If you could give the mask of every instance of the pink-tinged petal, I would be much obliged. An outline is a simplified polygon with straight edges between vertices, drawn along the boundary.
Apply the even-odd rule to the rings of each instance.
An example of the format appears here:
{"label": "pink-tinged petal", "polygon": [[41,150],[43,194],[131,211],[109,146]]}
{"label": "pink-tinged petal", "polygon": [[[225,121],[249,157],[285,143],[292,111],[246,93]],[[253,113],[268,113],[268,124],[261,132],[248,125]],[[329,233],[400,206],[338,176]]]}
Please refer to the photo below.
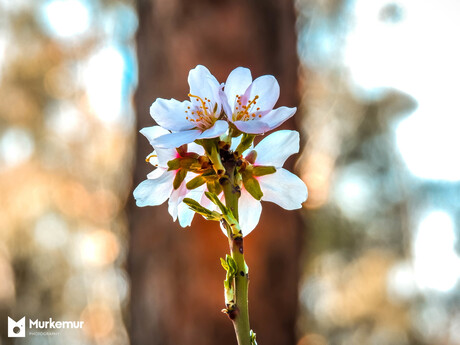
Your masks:
{"label": "pink-tinged petal", "polygon": [[280,130],[271,134],[266,137],[256,145],[255,149],[257,153],[257,157],[255,161],[255,165],[273,166],[277,168],[282,167],[287,158],[294,154],[299,152],[299,134],[297,131],[285,130]]}
{"label": "pink-tinged petal", "polygon": [[252,78],[250,70],[246,68],[240,67],[236,67],[229,75],[225,84],[224,92],[231,110],[228,114],[229,115],[235,110],[237,98],[236,96],[242,96],[245,92],[252,82]]}
{"label": "pink-tinged petal", "polygon": [[268,131],[270,130],[270,126],[263,121],[263,119],[253,119],[255,120],[243,121],[237,121],[233,122],[236,127],[242,132],[250,134],[263,134]]}
{"label": "pink-tinged petal", "polygon": [[182,145],[190,143],[197,139],[200,136],[201,132],[200,130],[189,130],[185,131],[167,134],[157,138],[153,140],[153,145],[158,148],[176,148]]}
{"label": "pink-tinged petal", "polygon": [[294,115],[297,109],[296,107],[291,108],[283,106],[274,110],[273,110],[264,116],[263,117],[263,121],[269,125],[270,129],[271,130],[279,126],[283,123],[288,119]]}
{"label": "pink-tinged petal", "polygon": [[269,75],[264,75],[254,80],[249,91],[250,91],[248,96],[249,102],[253,100],[256,96],[260,96],[259,97],[256,102],[257,102],[254,108],[258,107],[261,111],[272,110],[277,101],[279,97],[280,92],[280,88],[278,82],[273,76]]}
{"label": "pink-tinged petal", "polygon": [[265,175],[258,178],[263,194],[262,199],[264,201],[269,201],[277,204],[287,210],[292,210],[302,208],[302,203],[306,201],[308,194],[307,188],[304,182],[300,178],[288,171],[282,168],[278,168],[274,174]]}
{"label": "pink-tinged petal", "polygon": [[[217,109],[216,113],[220,115],[221,108],[221,104],[219,95],[219,91],[221,87],[217,80],[210,72],[205,66],[199,65],[193,69],[189,71],[188,81],[190,88],[190,94],[195,96],[199,96],[204,102],[206,98],[212,101],[210,104],[206,103],[207,107],[209,105],[209,109],[212,111],[217,102]],[[196,98],[190,97],[192,102],[199,107],[201,106],[201,102],[196,100]]]}
{"label": "pink-tinged petal", "polygon": [[162,127],[169,130],[174,131],[180,131],[190,129],[196,125],[185,118],[189,115],[186,112],[191,105],[189,101],[180,102],[174,99],[167,100],[165,99],[159,98],[150,106],[150,113],[154,120]]}
{"label": "pink-tinged petal", "polygon": [[149,179],[145,180],[139,184],[136,188],[133,193],[134,197],[136,200],[136,205],[140,207],[149,206],[155,206],[160,205],[166,201],[170,195],[172,191],[173,187],[173,182],[175,174],[174,172],[164,172],[159,178],[153,179]]}
{"label": "pink-tinged petal", "polygon": [[[217,210],[217,206],[211,202],[209,198],[208,199],[204,193],[203,194],[200,201],[199,199],[199,201],[202,206],[211,210]],[[207,191],[207,189],[204,190]]]}
{"label": "pink-tinged petal", "polygon": [[228,128],[228,124],[227,122],[222,120],[217,120],[212,127],[206,130],[200,135],[199,135],[198,139],[205,139],[218,137],[222,134],[226,132]]}
{"label": "pink-tinged petal", "polygon": [[175,148],[162,148],[158,147],[155,151],[158,161],[158,165],[159,167],[168,168],[168,167],[167,163],[171,160],[177,158],[178,154]]}
{"label": "pink-tinged petal", "polygon": [[262,210],[261,202],[255,199],[243,188],[238,202],[239,206],[239,223],[244,236],[248,235],[257,225],[259,221]]}

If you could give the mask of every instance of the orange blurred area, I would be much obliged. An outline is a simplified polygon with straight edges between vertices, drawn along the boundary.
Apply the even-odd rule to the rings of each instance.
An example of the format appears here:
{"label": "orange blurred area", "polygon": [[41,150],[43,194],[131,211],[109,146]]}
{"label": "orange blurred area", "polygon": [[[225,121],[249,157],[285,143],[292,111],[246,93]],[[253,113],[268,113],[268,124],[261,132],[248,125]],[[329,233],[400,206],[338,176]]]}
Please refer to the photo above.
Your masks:
{"label": "orange blurred area", "polygon": [[[132,38],[138,24],[132,3],[120,1],[101,2],[97,8],[88,2],[77,0],[46,0],[40,1],[0,2],[1,23],[0,28],[0,156],[0,274],[0,318],[6,321],[7,315],[16,320],[20,318],[84,321],[86,326],[81,330],[65,329],[58,337],[26,337],[21,344],[35,344],[39,338],[64,344],[125,344],[129,343],[123,318],[129,293],[129,283],[125,269],[127,227],[123,209],[130,191],[133,127],[133,112],[131,100],[136,81]],[[0,344],[10,344],[5,325],[0,333]],[[117,30],[112,23],[120,23],[123,16],[124,30]],[[103,54],[105,67],[93,64]],[[94,89],[95,80],[99,80],[99,86]],[[109,116],[100,109],[109,109]]]}

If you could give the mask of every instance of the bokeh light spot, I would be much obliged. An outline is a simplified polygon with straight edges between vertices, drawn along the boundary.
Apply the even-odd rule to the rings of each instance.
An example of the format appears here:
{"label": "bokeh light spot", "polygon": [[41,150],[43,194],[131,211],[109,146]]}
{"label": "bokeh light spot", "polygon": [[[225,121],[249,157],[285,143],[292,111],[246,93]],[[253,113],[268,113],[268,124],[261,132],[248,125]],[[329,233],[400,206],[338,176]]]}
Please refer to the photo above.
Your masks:
{"label": "bokeh light spot", "polygon": [[452,289],[456,284],[460,276],[460,259],[456,253],[454,246],[456,238],[453,223],[451,217],[446,212],[440,211],[433,211],[426,216],[421,222],[415,236],[414,246],[413,250],[414,254],[414,265],[416,282],[420,288],[435,290],[442,292],[446,292]]}
{"label": "bokeh light spot", "polygon": [[77,0],[52,0],[45,3],[43,10],[46,24],[48,29],[52,35],[61,38],[68,38],[85,33],[89,29],[90,20],[88,7],[81,1]]}
{"label": "bokeh light spot", "polygon": [[83,80],[91,107],[96,116],[103,121],[109,123],[117,122],[121,119],[123,82],[125,67],[125,61],[120,51],[115,46],[107,46],[102,48],[90,57],[84,70],[83,75]]}
{"label": "bokeh light spot", "polygon": [[34,141],[29,131],[25,129],[11,127],[7,130],[6,130],[0,138],[0,169],[2,167],[7,168],[16,166],[28,160],[34,152]]}

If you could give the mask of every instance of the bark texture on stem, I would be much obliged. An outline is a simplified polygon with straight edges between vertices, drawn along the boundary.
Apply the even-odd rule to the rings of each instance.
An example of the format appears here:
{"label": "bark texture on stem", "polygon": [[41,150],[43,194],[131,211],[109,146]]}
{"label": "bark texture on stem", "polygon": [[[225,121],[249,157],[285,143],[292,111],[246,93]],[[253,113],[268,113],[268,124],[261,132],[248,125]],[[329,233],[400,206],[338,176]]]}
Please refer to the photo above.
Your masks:
{"label": "bark texture on stem", "polygon": [[[294,9],[292,0],[225,0],[221,1],[199,0],[138,0],[139,26],[137,37],[137,50],[139,65],[139,84],[135,99],[138,129],[154,125],[149,113],[150,104],[158,97],[185,99],[189,91],[186,80],[189,70],[199,64],[206,65],[219,81],[224,81],[230,71],[237,66],[249,67],[255,77],[265,74],[274,74],[281,85],[280,105],[298,106],[298,83]],[[131,306],[130,335],[132,345],[212,344],[235,345],[234,332],[227,319],[220,311],[222,307],[222,272],[217,259],[228,251],[224,236],[216,224],[196,217],[192,228],[184,230],[171,220],[166,205],[159,207],[137,208],[131,199],[128,208],[131,233],[128,268],[131,279]],[[298,213],[285,211],[269,203],[264,203],[261,222],[256,230],[245,239],[246,260],[251,268],[251,326],[257,333],[258,343],[265,345],[295,345],[295,326],[298,295],[299,261],[301,232]],[[133,180],[133,188],[142,181],[151,169],[144,159],[151,151],[150,144],[140,135],[136,135],[137,162]],[[284,128],[295,129],[294,121],[289,121]]]}

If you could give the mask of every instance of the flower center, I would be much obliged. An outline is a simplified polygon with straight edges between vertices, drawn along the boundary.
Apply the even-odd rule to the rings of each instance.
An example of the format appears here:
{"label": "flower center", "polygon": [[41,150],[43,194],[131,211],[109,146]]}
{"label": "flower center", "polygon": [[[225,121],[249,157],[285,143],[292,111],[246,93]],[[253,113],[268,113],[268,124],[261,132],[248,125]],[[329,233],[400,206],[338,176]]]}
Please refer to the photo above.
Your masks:
{"label": "flower center", "polygon": [[237,105],[234,112],[232,116],[233,121],[245,121],[252,120],[257,117],[261,118],[263,116],[260,114],[258,114],[260,108],[255,106],[259,97],[257,94],[252,100],[249,100],[247,104],[243,105],[241,99],[243,95],[236,95],[236,99]]}
{"label": "flower center", "polygon": [[195,98],[199,105],[192,105],[193,109],[189,106],[185,113],[187,114],[186,119],[191,122],[195,124],[200,130],[205,130],[213,126],[216,120],[215,112],[217,107],[217,103],[214,107],[213,111],[210,111],[210,107],[212,106],[211,100],[205,97],[204,100],[200,97],[189,93],[188,96],[192,98]]}

